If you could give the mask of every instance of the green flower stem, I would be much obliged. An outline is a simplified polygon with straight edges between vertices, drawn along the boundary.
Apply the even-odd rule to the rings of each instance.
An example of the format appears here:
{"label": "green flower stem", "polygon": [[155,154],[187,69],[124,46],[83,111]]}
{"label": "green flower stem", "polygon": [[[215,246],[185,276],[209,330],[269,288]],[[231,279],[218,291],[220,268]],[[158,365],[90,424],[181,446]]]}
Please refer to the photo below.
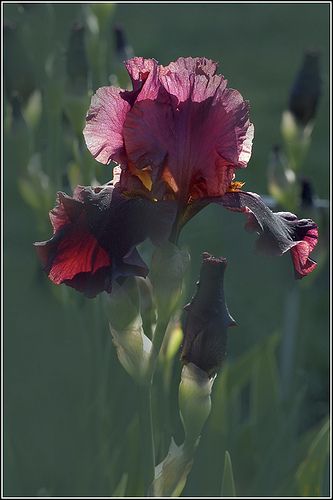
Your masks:
{"label": "green flower stem", "polygon": [[170,321],[170,317],[167,318],[163,317],[160,319],[158,319],[154,334],[152,341],[152,349],[150,357],[147,375],[147,380],[151,383],[153,378],[160,350],[162,345],[166,330]]}
{"label": "green flower stem", "polygon": [[141,451],[144,482],[144,490],[146,495],[155,477],[155,454],[153,432],[152,412],[151,403],[151,395],[152,383],[140,387],[140,417],[141,439]]}
{"label": "green flower stem", "polygon": [[153,425],[151,399],[153,379],[159,354],[163,340],[170,318],[167,319],[163,318],[157,322],[156,328],[154,334],[151,353],[148,366],[146,378],[146,383],[141,386],[140,391],[140,422],[142,442],[141,446],[142,452],[142,459],[144,474],[144,486],[146,495],[155,477],[155,451]]}

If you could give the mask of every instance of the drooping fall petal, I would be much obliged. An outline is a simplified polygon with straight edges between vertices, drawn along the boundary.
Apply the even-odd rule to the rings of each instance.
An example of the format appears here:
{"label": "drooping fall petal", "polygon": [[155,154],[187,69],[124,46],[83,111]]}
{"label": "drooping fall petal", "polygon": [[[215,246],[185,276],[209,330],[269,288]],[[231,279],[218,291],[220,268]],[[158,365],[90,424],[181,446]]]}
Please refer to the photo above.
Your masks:
{"label": "drooping fall petal", "polygon": [[235,211],[240,211],[246,214],[248,219],[246,227],[249,231],[256,231],[259,235],[257,246],[258,250],[273,255],[281,255],[290,250],[297,279],[302,278],[314,270],[317,264],[309,257],[317,243],[318,237],[318,228],[314,221],[310,219],[298,219],[296,215],[288,212],[279,212],[275,213],[271,211],[257,194],[243,191],[227,192],[219,202],[226,208]]}
{"label": "drooping fall petal", "polygon": [[96,188],[78,186],[74,192],[73,198],[58,192],[57,205],[49,214],[54,233],[52,238],[47,241],[35,243],[38,254],[49,277],[55,284],[64,283],[73,287],[91,297],[103,291],[111,292],[112,281],[123,276],[132,275],[147,276],[148,268],[139,255],[135,247],[148,237],[158,244],[169,236],[175,213],[174,207],[167,202],[155,202],[142,198],[127,198],[112,186]]}

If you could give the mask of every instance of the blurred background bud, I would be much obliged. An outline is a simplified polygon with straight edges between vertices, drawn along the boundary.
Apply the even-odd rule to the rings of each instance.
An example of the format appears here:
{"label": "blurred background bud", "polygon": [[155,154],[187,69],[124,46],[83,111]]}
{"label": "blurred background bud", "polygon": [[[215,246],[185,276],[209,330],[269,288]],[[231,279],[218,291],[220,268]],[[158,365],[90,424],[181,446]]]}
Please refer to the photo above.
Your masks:
{"label": "blurred background bud", "polygon": [[313,50],[307,50],[304,55],[303,62],[294,82],[291,91],[289,99],[289,109],[296,119],[298,124],[304,127],[315,118],[316,113],[321,93],[321,88],[322,82],[320,72],[320,55],[319,51]]}
{"label": "blurred background bud", "polygon": [[[10,145],[15,151],[15,155],[17,159],[17,168],[19,172],[24,172],[28,163],[33,146],[33,139],[31,131],[28,126],[23,115],[22,104],[22,99],[15,91],[11,97],[10,101],[11,109],[11,117],[10,130],[11,136]],[[21,146],[18,148],[18,144]]]}
{"label": "blurred background bud", "polygon": [[119,24],[114,27],[114,37],[115,51],[116,55],[120,62],[122,62],[134,56],[134,51],[130,44],[128,43],[126,34],[124,28]]}
{"label": "blurred background bud", "polygon": [[116,4],[112,3],[93,3],[88,5],[89,7],[96,17],[98,21],[99,27],[102,32],[106,31],[113,16],[116,8]]}
{"label": "blurred background bud", "polygon": [[[15,92],[24,100],[28,99],[33,91],[36,84],[36,80],[30,60],[30,55],[27,51],[19,29],[13,22],[5,21],[3,33],[4,41],[4,50],[3,54],[4,60],[4,90],[9,99]],[[14,63],[14,61],[20,61],[19,65]]]}
{"label": "blurred background bud", "polygon": [[70,34],[67,51],[66,64],[66,69],[68,80],[68,85],[73,93],[84,94],[87,92],[88,84],[88,65],[85,42],[85,26],[81,23],[75,22],[72,27]]}
{"label": "blurred background bud", "polygon": [[285,145],[289,168],[296,172],[300,170],[302,166],[310,145],[313,126],[313,122],[309,122],[305,128],[299,126],[295,117],[290,111],[287,110],[282,113],[281,128],[281,132]]}
{"label": "blurred background bud", "polygon": [[272,197],[282,206],[291,210],[295,208],[298,202],[298,191],[296,181],[296,177],[294,171],[289,167],[288,162],[279,145],[273,146],[271,151],[267,170],[268,182],[268,190]]}
{"label": "blurred background bud", "polygon": [[89,81],[88,75],[89,71],[86,44],[86,27],[81,23],[75,22],[72,26],[66,53],[66,73],[67,77],[64,110],[76,135],[81,138],[85,122],[85,117],[90,101],[90,97],[88,93]]}
{"label": "blurred background bud", "polygon": [[313,208],[315,204],[315,196],[314,189],[312,183],[308,178],[304,177],[303,176],[300,180],[301,188],[301,204],[302,208]]}
{"label": "blurred background bud", "polygon": [[134,52],[133,49],[129,43],[125,30],[123,26],[117,23],[112,29],[113,43],[115,58],[113,62],[112,73],[110,76],[110,81],[112,85],[119,86],[123,88],[131,88],[131,86],[127,71],[124,65],[124,61],[134,56]]}
{"label": "blurred background bud", "polygon": [[203,253],[203,259],[197,291],[189,304],[185,308],[187,315],[184,328],[184,339],[182,348],[181,359],[184,364],[192,363],[202,370],[206,372],[209,377],[213,377],[221,367],[226,354],[227,334],[227,328],[236,324],[233,318],[231,317],[226,304],[224,290],[224,275],[227,264],[226,258],[216,258],[207,253]]}
{"label": "blurred background bud", "polygon": [[316,113],[321,93],[322,82],[320,72],[320,55],[318,51],[308,49],[305,53],[302,65],[296,77],[290,93],[288,110],[283,111],[281,125],[281,132],[285,143],[289,166],[294,171],[300,170],[309,147]]}
{"label": "blurred background bud", "polygon": [[29,207],[33,209],[35,213],[38,231],[41,236],[46,238],[49,233],[49,223],[48,212],[53,207],[55,188],[50,178],[45,172],[42,167],[41,156],[39,153],[34,153],[28,161],[26,172],[18,178],[18,189],[23,199]]}

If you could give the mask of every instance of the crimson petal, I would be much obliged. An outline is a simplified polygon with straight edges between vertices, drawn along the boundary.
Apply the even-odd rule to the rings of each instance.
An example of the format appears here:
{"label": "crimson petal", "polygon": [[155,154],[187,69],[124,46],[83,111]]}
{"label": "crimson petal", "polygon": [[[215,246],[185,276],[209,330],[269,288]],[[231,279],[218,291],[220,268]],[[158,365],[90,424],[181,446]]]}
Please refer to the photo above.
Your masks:
{"label": "crimson petal", "polygon": [[307,275],[315,269],[317,264],[309,256],[317,243],[318,237],[318,228],[314,221],[310,219],[298,219],[297,216],[289,212],[279,212],[275,213],[271,211],[257,194],[243,191],[236,191],[234,192],[229,192],[219,199],[211,200],[220,203],[226,208],[231,210],[244,212],[248,218],[246,228],[250,231],[256,231],[259,235],[257,246],[258,250],[273,255],[281,255],[290,250],[295,272],[295,277],[299,279]]}
{"label": "crimson petal", "polygon": [[148,268],[139,255],[135,247],[149,237],[156,245],[169,236],[175,215],[175,207],[168,202],[152,202],[146,199],[130,198],[123,195],[114,187],[95,188],[78,186],[71,197],[63,193],[58,193],[56,206],[50,213],[54,234],[50,240],[34,243],[45,271],[55,284],[65,283],[92,298],[102,291],[111,292],[112,281],[128,275],[147,276]]}

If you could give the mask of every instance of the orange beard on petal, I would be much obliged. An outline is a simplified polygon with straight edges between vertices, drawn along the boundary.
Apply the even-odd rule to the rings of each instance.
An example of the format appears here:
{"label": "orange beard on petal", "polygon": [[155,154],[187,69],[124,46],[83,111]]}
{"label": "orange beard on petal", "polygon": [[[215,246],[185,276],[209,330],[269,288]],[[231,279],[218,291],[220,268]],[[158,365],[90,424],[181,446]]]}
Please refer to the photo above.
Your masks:
{"label": "orange beard on petal", "polygon": [[148,166],[142,169],[138,169],[132,162],[128,162],[128,169],[131,174],[139,178],[145,188],[149,191],[151,191],[153,182],[152,181],[151,172],[151,168],[152,167]]}
{"label": "orange beard on petal", "polygon": [[[143,169],[138,169],[132,162],[128,162],[127,169],[128,173],[139,180],[142,186],[142,189],[138,186],[135,188],[131,188],[124,191],[124,195],[131,197],[142,196],[153,201],[162,200],[176,200],[180,190],[174,177],[165,161],[162,172],[160,176],[160,180],[153,181],[151,174],[152,170],[151,166],[144,167]],[[164,182],[165,188],[161,190],[160,181]]]}
{"label": "orange beard on petal", "polygon": [[232,181],[227,191],[228,192],[235,192],[241,190],[245,183],[246,182],[236,181]]}
{"label": "orange beard on petal", "polygon": [[163,181],[168,185],[173,192],[173,193],[177,194],[179,192],[179,188],[168,166],[165,166],[163,170],[162,177]]}

